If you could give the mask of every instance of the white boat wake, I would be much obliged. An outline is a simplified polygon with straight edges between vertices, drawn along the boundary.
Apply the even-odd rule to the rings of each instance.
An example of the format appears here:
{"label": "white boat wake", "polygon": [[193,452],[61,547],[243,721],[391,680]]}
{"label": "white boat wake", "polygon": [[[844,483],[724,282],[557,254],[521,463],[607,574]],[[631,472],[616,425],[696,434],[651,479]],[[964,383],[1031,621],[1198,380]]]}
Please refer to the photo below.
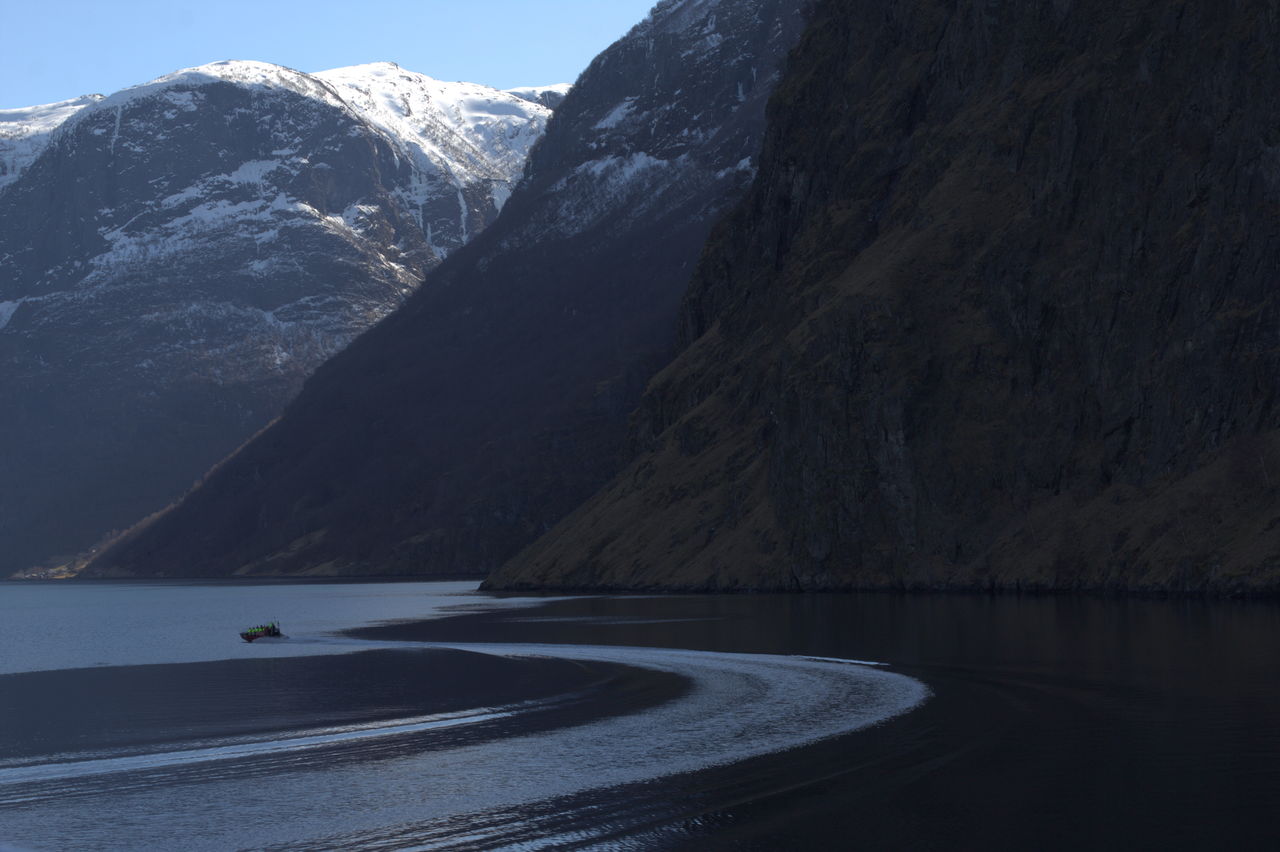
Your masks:
{"label": "white boat wake", "polygon": [[91,776],[186,767],[206,763],[260,758],[377,738],[401,736],[485,723],[552,706],[555,701],[532,701],[502,707],[477,709],[361,724],[328,727],[273,736],[225,738],[176,750],[149,752],[112,757],[96,757],[84,755],[57,755],[37,761],[30,759],[0,767],[0,806],[26,799],[7,795],[3,792],[6,787],[52,781],[63,781]]}
{"label": "white boat wake", "polygon": [[[135,815],[128,846],[162,848],[180,838],[188,849],[296,843],[301,838],[351,838],[362,832],[383,832],[389,827],[517,808],[555,797],[652,780],[803,746],[870,726],[913,709],[928,698],[928,689],[917,680],[852,660],[611,646],[423,643],[412,647],[619,664],[672,673],[688,680],[691,689],[681,698],[635,712],[563,727],[486,739],[464,737],[426,751],[371,746],[367,760],[345,760],[320,768],[295,766],[297,755],[338,745],[389,744],[423,731],[471,726],[548,709],[548,701],[343,728],[300,731],[270,739],[191,743],[167,752],[0,768],[0,822],[6,823],[6,839],[34,844],[60,819],[101,829],[109,821],[85,815],[124,809]],[[234,767],[245,760],[279,764],[270,769],[271,784],[244,784]],[[137,774],[155,775],[154,782],[112,785],[100,780],[107,773]],[[227,762],[227,773],[204,774],[185,784],[181,770]],[[65,803],[61,798],[80,778],[94,790]],[[60,792],[23,807],[24,797],[38,797],[41,780]],[[206,801],[236,818],[210,822]],[[29,818],[33,833],[18,830]]]}

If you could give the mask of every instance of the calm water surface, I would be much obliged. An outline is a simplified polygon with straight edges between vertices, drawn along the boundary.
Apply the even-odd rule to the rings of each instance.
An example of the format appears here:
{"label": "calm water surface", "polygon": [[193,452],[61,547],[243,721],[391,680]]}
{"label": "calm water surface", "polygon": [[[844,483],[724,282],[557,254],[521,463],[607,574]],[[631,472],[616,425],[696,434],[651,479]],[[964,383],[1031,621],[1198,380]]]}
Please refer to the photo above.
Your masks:
{"label": "calm water surface", "polygon": [[[479,600],[473,594],[476,582],[416,583],[238,583],[48,582],[0,585],[0,674],[90,667],[209,661],[213,660],[333,654],[343,651],[339,631],[367,624],[399,620],[432,618],[478,606],[488,609],[520,605],[520,601]],[[278,619],[292,642],[244,644],[237,635],[241,629]]]}
{"label": "calm water surface", "polygon": [[[98,584],[0,587],[0,844],[22,849],[787,848],[1280,848],[1274,813],[1280,789],[1280,609],[1269,604],[869,595],[498,599],[473,593],[471,584],[291,584],[267,585]],[[294,638],[272,646],[246,645],[233,635],[241,626],[273,618]]]}

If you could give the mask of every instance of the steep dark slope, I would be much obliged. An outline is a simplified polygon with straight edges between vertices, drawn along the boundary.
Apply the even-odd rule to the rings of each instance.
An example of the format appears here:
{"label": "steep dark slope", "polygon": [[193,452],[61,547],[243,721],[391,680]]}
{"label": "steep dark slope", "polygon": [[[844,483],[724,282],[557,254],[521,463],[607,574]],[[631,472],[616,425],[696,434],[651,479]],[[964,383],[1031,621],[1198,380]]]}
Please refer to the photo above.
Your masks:
{"label": "steep dark slope", "polygon": [[749,197],[712,240],[683,309],[684,352],[653,381],[636,418],[636,459],[609,486],[491,579],[490,587],[743,588],[1114,588],[1155,590],[1274,591],[1280,584],[1280,347],[1280,133],[1279,17],[1274,4],[1087,0],[1052,4],[823,1],[774,100],[761,171]]}
{"label": "steep dark slope", "polygon": [[410,303],[320,370],[280,421],[219,468],[176,509],[136,532],[93,563],[91,573],[143,575],[314,572],[484,572],[495,567],[601,485],[617,469],[628,416],[649,376],[670,355],[680,299],[711,224],[746,190],[764,131],[764,106],[782,58],[803,27],[801,0],[680,0],[659,4],[652,16],[593,62],[557,111],[518,188],[494,226],[437,270]]}

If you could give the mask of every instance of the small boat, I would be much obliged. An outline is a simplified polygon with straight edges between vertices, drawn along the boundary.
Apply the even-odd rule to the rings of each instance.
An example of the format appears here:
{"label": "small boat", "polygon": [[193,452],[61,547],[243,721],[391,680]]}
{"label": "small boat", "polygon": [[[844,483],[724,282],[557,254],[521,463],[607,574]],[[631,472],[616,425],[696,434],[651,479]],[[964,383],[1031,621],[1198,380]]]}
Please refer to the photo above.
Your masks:
{"label": "small boat", "polygon": [[254,626],[240,633],[240,637],[246,642],[252,643],[254,640],[265,638],[284,638],[279,626],[278,622],[273,621],[263,625]]}

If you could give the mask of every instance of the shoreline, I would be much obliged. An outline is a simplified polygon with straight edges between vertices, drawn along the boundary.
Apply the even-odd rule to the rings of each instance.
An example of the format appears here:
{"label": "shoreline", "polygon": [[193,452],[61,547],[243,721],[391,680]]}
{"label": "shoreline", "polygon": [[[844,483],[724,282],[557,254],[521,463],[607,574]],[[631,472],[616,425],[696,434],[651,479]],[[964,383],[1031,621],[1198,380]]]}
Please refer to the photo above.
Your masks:
{"label": "shoreline", "polygon": [[877,585],[839,584],[812,586],[781,585],[754,587],[719,587],[706,583],[642,586],[604,585],[587,586],[579,585],[556,586],[530,583],[513,583],[487,588],[489,575],[460,573],[445,575],[394,574],[319,576],[302,575],[118,577],[76,575],[63,577],[5,576],[0,581],[21,585],[192,585],[229,586],[426,584],[452,582],[476,583],[478,593],[500,599],[611,596],[734,596],[875,595],[912,597],[957,596],[1161,600],[1250,601],[1280,601],[1280,585],[1255,587],[1225,586],[1174,588],[1118,584],[1071,587],[1049,585],[1037,582],[989,584],[890,583]]}
{"label": "shoreline", "polygon": [[1033,583],[990,585],[964,584],[898,584],[870,585],[842,584],[823,586],[716,587],[708,584],[657,586],[553,586],[515,583],[496,587],[486,587],[487,579],[479,587],[480,593],[524,597],[566,595],[666,596],[671,595],[858,595],[915,596],[1068,597],[1110,599],[1199,600],[1221,601],[1232,600],[1263,600],[1280,601],[1280,585],[1251,588],[1200,588],[1172,589],[1159,587],[1103,586],[1059,587]]}

